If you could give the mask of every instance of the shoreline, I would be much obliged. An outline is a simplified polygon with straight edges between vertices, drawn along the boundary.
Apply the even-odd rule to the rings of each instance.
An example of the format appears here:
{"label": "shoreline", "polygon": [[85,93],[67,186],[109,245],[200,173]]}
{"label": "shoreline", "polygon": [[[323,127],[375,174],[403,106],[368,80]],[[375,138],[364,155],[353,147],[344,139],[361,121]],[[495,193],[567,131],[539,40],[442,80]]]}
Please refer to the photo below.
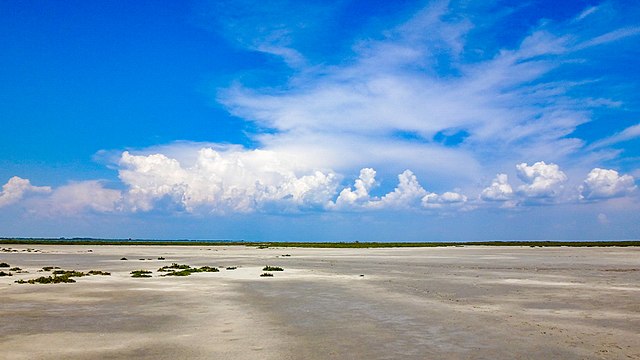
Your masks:
{"label": "shoreline", "polygon": [[[618,359],[640,359],[640,339],[636,336],[640,320],[636,299],[640,291],[640,247],[597,248],[486,246],[363,249],[267,248],[240,246],[91,246],[77,245],[11,245],[12,252],[0,253],[0,261],[22,270],[0,280],[0,319],[0,351],[6,359],[210,359],[391,359],[451,358],[455,359],[560,358],[569,360],[591,358]],[[87,272],[97,269],[111,274],[77,277],[75,283],[17,284],[13,281],[53,275],[52,266],[62,271]],[[188,276],[166,276],[166,268],[183,269],[173,263],[199,268],[218,267],[218,272],[195,272]],[[271,277],[260,277],[266,266],[283,268]],[[148,270],[150,278],[132,278],[132,271]]]}
{"label": "shoreline", "polygon": [[576,241],[572,240],[564,241],[553,240],[545,241],[478,241],[456,242],[333,242],[258,242],[211,240],[182,240],[110,239],[88,238],[58,239],[52,238],[0,238],[0,245],[110,245],[114,246],[127,245],[138,246],[142,245],[159,246],[232,246],[261,247],[319,248],[417,248],[440,247],[481,246],[564,247],[627,247],[640,246],[640,240],[628,240]]}

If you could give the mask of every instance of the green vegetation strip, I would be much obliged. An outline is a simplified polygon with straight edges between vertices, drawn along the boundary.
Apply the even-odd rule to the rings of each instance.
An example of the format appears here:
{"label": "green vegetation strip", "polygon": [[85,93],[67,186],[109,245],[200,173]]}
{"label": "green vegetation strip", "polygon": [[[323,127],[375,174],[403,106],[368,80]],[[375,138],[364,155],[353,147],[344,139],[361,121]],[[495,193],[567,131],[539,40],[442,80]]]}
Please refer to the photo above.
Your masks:
{"label": "green vegetation strip", "polygon": [[166,272],[166,274],[160,276],[188,276],[193,273],[204,272],[219,272],[219,269],[215,268],[216,267],[205,266],[198,268],[194,268],[187,265],[183,265],[175,263],[172,263],[172,265],[159,268],[157,272]]}
{"label": "green vegetation strip", "polygon": [[617,247],[640,246],[640,240],[610,241],[490,241],[468,242],[248,242],[236,241],[232,242],[218,241],[183,241],[141,240],[95,239],[78,239],[14,238],[0,238],[0,244],[47,245],[157,245],[190,246],[237,246],[258,247],[262,249],[273,247],[327,248],[382,248],[405,247],[440,247],[463,246],[527,246],[550,247]]}
{"label": "green vegetation strip", "polygon": [[34,279],[24,280],[18,280],[14,283],[23,284],[44,284],[67,283],[73,283],[77,282],[72,277],[82,277],[92,275],[110,275],[110,273],[96,270],[92,270],[87,273],[85,273],[73,270],[54,270],[52,276],[42,276]]}
{"label": "green vegetation strip", "polygon": [[146,270],[135,270],[130,273],[132,278],[148,278],[153,276],[149,275],[153,272]]}

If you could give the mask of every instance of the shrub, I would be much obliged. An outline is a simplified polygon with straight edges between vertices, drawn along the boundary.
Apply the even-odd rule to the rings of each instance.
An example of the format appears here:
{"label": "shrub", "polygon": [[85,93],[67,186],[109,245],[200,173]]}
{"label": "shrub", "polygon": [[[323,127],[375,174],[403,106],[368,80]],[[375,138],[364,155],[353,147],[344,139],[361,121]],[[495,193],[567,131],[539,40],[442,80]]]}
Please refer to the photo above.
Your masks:
{"label": "shrub", "polygon": [[[193,273],[202,272],[219,272],[219,269],[215,268],[216,267],[205,266],[198,268],[193,268],[187,265],[179,265],[175,263],[170,266],[166,266],[159,269],[158,271],[166,271],[167,273],[160,276],[188,276]],[[175,269],[179,269],[181,271],[176,271]]]}
{"label": "shrub", "polygon": [[235,266],[231,266],[233,267],[226,267],[226,270],[235,270],[238,268]]}
{"label": "shrub", "polygon": [[82,277],[87,275],[85,273],[73,270],[70,271],[66,270],[55,270],[54,272],[53,270],[53,275],[59,276],[76,277]]}
{"label": "shrub", "polygon": [[123,257],[119,260],[129,260],[125,257]]}
{"label": "shrub", "polygon": [[131,277],[138,278],[145,278],[152,277],[150,274],[153,272],[146,270],[135,270],[130,273],[131,275]]}
{"label": "shrub", "polygon": [[266,273],[263,273],[259,276],[262,277],[271,277],[275,276],[271,273],[270,273],[264,272]]}
{"label": "shrub", "polygon": [[47,266],[43,267],[41,271],[50,271],[54,269],[60,269],[60,268],[56,266],[57,267],[50,266]]}
{"label": "shrub", "polygon": [[3,271],[0,271],[0,277],[8,276],[12,276],[12,274],[10,273],[11,272],[7,273]]}
{"label": "shrub", "polygon": [[93,275],[103,275],[107,276],[112,274],[111,273],[103,271],[95,270],[91,270],[86,274]]}
{"label": "shrub", "polygon": [[161,260],[165,260],[165,258],[163,257],[159,257],[156,259]]}
{"label": "shrub", "polygon": [[7,263],[4,262],[0,263],[0,267],[9,267],[11,266]]}
{"label": "shrub", "polygon": [[70,283],[75,283],[76,281],[71,277],[82,277],[87,275],[87,274],[73,270],[69,271],[65,270],[55,270],[52,276],[45,277],[44,276],[34,279],[14,281],[17,283],[22,284],[26,283],[33,284],[39,283],[40,284]]}
{"label": "shrub", "polygon": [[192,268],[188,265],[183,265],[175,263],[172,263],[172,264],[168,266],[164,266],[157,270],[162,272],[166,271],[183,270],[189,269]]}
{"label": "shrub", "polygon": [[266,271],[284,271],[284,269],[280,267],[272,266],[266,266],[261,270]]}
{"label": "shrub", "polygon": [[68,276],[55,276],[41,277],[34,279],[30,279],[26,281],[24,280],[18,280],[14,283],[25,284],[25,283],[34,284],[38,283],[41,284],[65,283],[75,283],[76,281]]}

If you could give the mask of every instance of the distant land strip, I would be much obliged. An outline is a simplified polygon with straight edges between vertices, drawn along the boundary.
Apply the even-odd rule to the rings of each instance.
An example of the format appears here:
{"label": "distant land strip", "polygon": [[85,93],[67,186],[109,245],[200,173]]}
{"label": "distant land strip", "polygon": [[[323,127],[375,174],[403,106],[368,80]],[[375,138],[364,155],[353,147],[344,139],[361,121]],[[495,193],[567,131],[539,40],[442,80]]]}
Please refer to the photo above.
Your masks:
{"label": "distant land strip", "polygon": [[640,240],[602,241],[480,241],[458,242],[361,242],[357,241],[351,242],[263,242],[228,240],[165,240],[143,239],[109,239],[87,238],[0,238],[0,244],[9,245],[15,244],[26,245],[158,245],[165,246],[169,245],[178,246],[244,246],[267,247],[331,248],[382,248],[405,247],[440,247],[463,246],[518,246],[541,247],[623,247],[640,246]]}

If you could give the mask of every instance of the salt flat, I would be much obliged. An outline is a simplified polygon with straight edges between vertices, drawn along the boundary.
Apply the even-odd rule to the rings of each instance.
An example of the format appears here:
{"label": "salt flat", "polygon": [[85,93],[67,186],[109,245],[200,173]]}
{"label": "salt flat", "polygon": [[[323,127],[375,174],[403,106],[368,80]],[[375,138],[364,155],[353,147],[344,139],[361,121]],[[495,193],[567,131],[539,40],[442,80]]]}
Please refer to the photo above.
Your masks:
{"label": "salt flat", "polygon": [[[30,246],[40,251],[26,252],[27,246],[3,245],[19,252],[0,252],[0,260],[29,272],[0,278],[0,354],[3,359],[442,359],[640,359],[640,248],[572,248],[486,247],[341,249],[224,247],[220,246]],[[66,270],[104,270],[112,275],[80,277],[72,284],[14,284],[15,280],[49,275],[38,270],[45,266],[57,266]],[[219,266],[218,273],[196,273],[186,277],[159,277],[158,268],[175,262],[195,266]],[[270,278],[260,277],[264,265],[280,266],[286,270]],[[129,272],[140,269],[153,270],[153,278],[131,278]]]}

